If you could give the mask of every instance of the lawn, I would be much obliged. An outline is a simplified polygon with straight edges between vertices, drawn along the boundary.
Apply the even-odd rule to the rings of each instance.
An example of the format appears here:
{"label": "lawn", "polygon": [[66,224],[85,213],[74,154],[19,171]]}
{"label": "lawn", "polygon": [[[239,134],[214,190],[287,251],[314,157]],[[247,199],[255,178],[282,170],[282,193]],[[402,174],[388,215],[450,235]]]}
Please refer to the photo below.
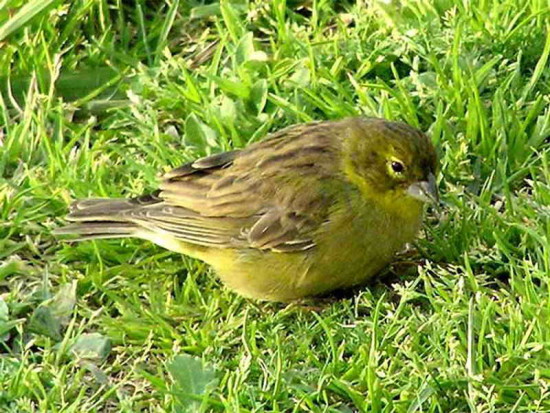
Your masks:
{"label": "lawn", "polygon": [[[259,411],[398,412],[549,412],[550,406],[550,9],[546,0],[366,0],[362,1],[296,0],[203,2],[176,0],[0,0],[0,412]],[[287,125],[313,120],[334,119],[360,114],[402,120],[427,132],[437,146],[441,164],[439,183],[444,207],[429,211],[415,249],[373,283],[338,299],[309,306],[272,304],[243,299],[223,287],[205,264],[138,240],[110,240],[78,243],[62,242],[52,235],[74,198],[131,196],[155,189],[159,174],[199,156],[243,146]]]}

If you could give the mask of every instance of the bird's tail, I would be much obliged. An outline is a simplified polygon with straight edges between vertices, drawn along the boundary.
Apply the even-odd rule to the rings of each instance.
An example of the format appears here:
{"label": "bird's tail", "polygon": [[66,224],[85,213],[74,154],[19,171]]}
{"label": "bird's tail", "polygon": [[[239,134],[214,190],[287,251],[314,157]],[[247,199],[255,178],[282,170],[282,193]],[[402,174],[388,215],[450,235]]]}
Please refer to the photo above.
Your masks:
{"label": "bird's tail", "polygon": [[140,227],[128,219],[125,213],[143,205],[143,204],[155,202],[152,197],[139,197],[141,198],[123,199],[87,199],[75,201],[71,206],[67,220],[74,223],[55,229],[53,234],[60,235],[74,235],[78,236],[73,240],[82,240],[104,238],[119,238],[135,236]]}

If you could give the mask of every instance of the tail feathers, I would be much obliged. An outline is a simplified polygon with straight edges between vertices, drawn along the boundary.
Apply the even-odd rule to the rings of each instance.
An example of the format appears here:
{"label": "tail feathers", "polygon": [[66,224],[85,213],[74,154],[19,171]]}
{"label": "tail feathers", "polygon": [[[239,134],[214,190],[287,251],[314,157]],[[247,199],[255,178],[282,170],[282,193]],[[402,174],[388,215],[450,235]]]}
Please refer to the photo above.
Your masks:
{"label": "tail feathers", "polygon": [[137,225],[131,223],[102,221],[104,222],[89,222],[70,224],[66,226],[58,228],[53,231],[57,235],[75,235],[78,237],[70,239],[76,241],[92,239],[101,239],[131,237],[135,235],[136,231],[139,229]]}
{"label": "tail feathers", "polygon": [[139,228],[137,224],[128,221],[124,213],[141,206],[158,202],[158,199],[153,196],[144,196],[144,197],[128,199],[87,199],[75,201],[71,206],[67,220],[75,223],[54,230],[54,234],[59,235],[76,235],[77,237],[71,239],[78,240],[82,240],[102,238],[117,238],[134,236]]}
{"label": "tail feathers", "polygon": [[75,201],[71,206],[69,215],[67,216],[67,220],[79,222],[86,221],[126,221],[120,216],[122,212],[130,210],[137,206],[133,199],[85,199],[83,200]]}

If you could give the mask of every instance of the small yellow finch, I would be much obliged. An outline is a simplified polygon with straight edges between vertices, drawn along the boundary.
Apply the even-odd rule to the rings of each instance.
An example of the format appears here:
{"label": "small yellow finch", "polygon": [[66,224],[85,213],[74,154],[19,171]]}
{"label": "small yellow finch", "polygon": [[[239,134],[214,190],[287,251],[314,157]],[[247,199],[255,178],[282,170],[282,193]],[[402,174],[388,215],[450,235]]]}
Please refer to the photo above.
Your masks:
{"label": "small yellow finch", "polygon": [[403,123],[374,118],[350,118],[338,121],[317,122],[289,127],[243,149],[221,153],[199,159],[173,170],[164,176],[156,194],[128,199],[85,199],[74,202],[67,220],[75,222],[55,231],[59,234],[78,234],[78,239],[132,237],[149,240],[171,250],[202,260],[211,265],[225,284],[242,295],[264,300],[289,301],[361,284],[378,273],[406,243],[412,241],[421,224],[424,203],[437,200],[436,175],[438,162],[434,148],[426,135]]}

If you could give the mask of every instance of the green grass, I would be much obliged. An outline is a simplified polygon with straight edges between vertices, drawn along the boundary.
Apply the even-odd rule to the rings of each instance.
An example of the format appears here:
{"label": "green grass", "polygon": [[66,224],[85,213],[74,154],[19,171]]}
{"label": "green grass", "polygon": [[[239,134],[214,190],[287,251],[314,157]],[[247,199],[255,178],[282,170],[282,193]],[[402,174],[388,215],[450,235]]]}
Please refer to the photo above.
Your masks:
{"label": "green grass", "polygon": [[[0,1],[0,411],[21,412],[191,411],[528,412],[550,412],[550,7],[545,0],[336,1],[209,2],[144,0]],[[206,265],[136,240],[60,243],[50,231],[60,225],[71,199],[89,196],[131,196],[154,188],[159,174],[197,156],[243,146],[285,125],[316,119],[337,119],[354,113],[403,120],[428,132],[439,148],[442,170],[440,186],[445,208],[429,215],[416,252],[407,265],[395,265],[383,279],[318,310],[248,301],[222,288]]]}

